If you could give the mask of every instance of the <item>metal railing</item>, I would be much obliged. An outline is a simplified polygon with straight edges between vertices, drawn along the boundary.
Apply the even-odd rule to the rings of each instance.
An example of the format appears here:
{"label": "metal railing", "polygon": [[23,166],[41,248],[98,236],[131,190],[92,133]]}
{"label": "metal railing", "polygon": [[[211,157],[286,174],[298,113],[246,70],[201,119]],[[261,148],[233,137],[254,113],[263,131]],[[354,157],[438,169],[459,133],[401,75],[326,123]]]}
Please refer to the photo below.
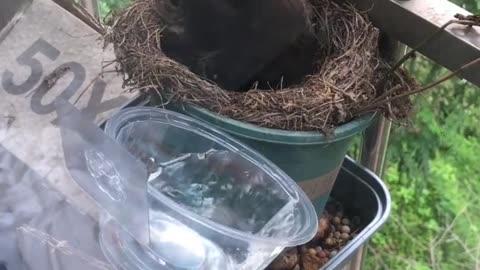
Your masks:
{"label": "metal railing", "polygon": [[[454,19],[455,14],[471,15],[471,13],[456,5],[446,0],[350,0],[357,4],[361,9],[368,10],[368,14],[375,25],[383,32],[389,34],[393,38],[410,47],[416,46],[442,27],[446,23]],[[463,65],[480,57],[480,33],[477,29],[471,28],[461,25],[451,25],[439,35],[420,49],[419,52],[439,64],[451,70],[457,69]],[[461,73],[461,77],[480,87],[480,68],[473,68]]]}
{"label": "metal railing", "polygon": [[100,12],[98,2],[97,0],[76,0],[76,2],[83,6],[86,10],[96,18],[99,19],[100,17]]}

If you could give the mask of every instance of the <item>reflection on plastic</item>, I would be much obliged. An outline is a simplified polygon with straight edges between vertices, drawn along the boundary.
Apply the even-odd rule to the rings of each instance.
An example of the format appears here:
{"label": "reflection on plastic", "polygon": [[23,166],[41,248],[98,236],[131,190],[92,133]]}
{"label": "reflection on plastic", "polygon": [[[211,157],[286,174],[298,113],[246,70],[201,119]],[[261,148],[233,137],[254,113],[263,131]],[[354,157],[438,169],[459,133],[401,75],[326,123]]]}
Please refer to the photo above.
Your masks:
{"label": "reflection on plastic", "polygon": [[98,127],[83,117],[80,111],[66,101],[60,100],[55,103],[59,121],[66,166],[72,177],[80,186],[86,192],[96,201],[98,205],[110,215],[143,246],[148,245],[150,236],[147,195],[147,171],[144,165],[110,138]]}
{"label": "reflection on plastic", "polygon": [[20,239],[30,239],[33,241],[30,243],[40,243],[48,248],[50,254],[60,254],[75,257],[78,261],[77,265],[84,265],[85,269],[106,270],[114,270],[115,268],[111,265],[94,257],[88,255],[84,253],[80,250],[74,248],[70,246],[68,242],[64,241],[58,240],[53,236],[42,231],[36,229],[29,226],[24,225],[17,228],[17,234]]}
{"label": "reflection on plastic", "polygon": [[0,145],[0,270],[97,270],[109,269],[108,260],[104,257],[98,242],[98,222],[69,203],[65,197],[51,186],[45,177],[39,175],[5,148]]}
{"label": "reflection on plastic", "polygon": [[104,192],[113,200],[119,202],[125,202],[125,194],[124,187],[120,178],[113,164],[105,158],[105,157],[102,153],[97,151],[94,149],[88,149],[84,152],[87,163],[87,168],[91,175],[97,180],[97,184],[100,189]]}

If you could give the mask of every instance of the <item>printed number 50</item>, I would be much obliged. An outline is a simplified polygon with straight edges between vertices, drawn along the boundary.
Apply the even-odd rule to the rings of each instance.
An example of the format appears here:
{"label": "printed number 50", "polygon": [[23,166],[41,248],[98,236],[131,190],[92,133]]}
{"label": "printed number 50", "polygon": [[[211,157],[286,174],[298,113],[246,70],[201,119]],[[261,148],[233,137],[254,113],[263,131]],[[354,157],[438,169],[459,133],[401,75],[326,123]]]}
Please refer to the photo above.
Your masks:
{"label": "printed number 50", "polygon": [[19,95],[24,94],[32,89],[32,88],[39,83],[43,75],[43,67],[41,63],[38,59],[34,58],[37,54],[42,54],[51,60],[55,60],[60,56],[60,51],[51,45],[43,39],[38,39],[37,41],[17,58],[17,62],[23,66],[28,66],[30,69],[30,76],[26,79],[24,83],[18,85],[13,82],[14,74],[9,70],[5,71],[2,77],[2,86],[7,93],[14,95]]}

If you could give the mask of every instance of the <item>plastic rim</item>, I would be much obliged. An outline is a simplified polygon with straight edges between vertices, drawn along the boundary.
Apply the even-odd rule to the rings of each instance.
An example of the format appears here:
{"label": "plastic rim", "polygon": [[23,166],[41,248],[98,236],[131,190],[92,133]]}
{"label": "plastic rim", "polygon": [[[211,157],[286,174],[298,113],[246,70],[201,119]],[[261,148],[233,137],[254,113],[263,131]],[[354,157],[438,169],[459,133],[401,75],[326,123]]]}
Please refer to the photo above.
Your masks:
{"label": "plastic rim", "polygon": [[343,140],[354,135],[363,130],[371,124],[376,117],[378,113],[368,113],[363,115],[336,128],[331,136],[325,136],[322,132],[308,131],[289,131],[262,127],[252,124],[243,122],[225,117],[194,105],[186,104],[177,105],[183,112],[196,119],[205,121],[214,125],[220,129],[234,135],[255,140],[283,144],[296,145],[323,144]]}
{"label": "plastic rim", "polygon": [[[129,233],[122,229],[116,220],[107,213],[100,213],[100,221],[99,242],[102,252],[107,260],[118,269],[133,270],[149,270],[172,269],[171,266],[166,266],[167,263],[171,263],[171,261],[165,261],[161,255],[156,255],[155,250],[148,247],[142,247]],[[234,269],[231,264],[231,263],[223,253],[220,261],[215,262],[218,270],[220,265],[226,270]],[[183,268],[181,266],[175,265],[176,269],[191,269],[187,267]],[[212,247],[212,242],[207,244]]]}
{"label": "plastic rim", "polygon": [[253,160],[260,165],[262,170],[275,180],[289,196],[298,201],[303,218],[303,228],[295,235],[291,237],[277,238],[264,237],[254,235],[216,223],[193,212],[180,206],[172,200],[161,193],[157,194],[165,205],[186,218],[192,221],[231,237],[244,240],[246,239],[270,245],[288,247],[300,245],[310,241],[316,233],[318,224],[317,215],[313,205],[306,195],[296,183],[284,172],[274,164],[259,153],[223,132],[210,125],[179,113],[151,107],[132,107],[120,111],[113,116],[106,124],[105,133],[115,139],[120,131],[125,125],[136,122],[147,121],[153,121],[166,124],[190,131],[217,142],[227,149],[236,152],[248,160]]}

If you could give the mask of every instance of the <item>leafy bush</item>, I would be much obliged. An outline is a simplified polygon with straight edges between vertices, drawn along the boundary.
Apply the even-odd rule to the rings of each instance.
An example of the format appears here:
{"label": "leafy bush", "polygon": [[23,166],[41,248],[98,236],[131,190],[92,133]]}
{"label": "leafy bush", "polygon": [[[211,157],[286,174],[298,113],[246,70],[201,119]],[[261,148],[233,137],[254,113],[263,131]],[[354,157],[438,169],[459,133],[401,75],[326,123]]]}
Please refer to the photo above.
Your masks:
{"label": "leafy bush", "polygon": [[[372,241],[366,269],[475,269],[480,262],[480,236],[477,231],[480,224],[478,191],[480,191],[480,169],[477,154],[480,149],[480,128],[476,122],[480,115],[480,98],[475,87],[459,79],[457,79],[438,87],[426,94],[416,97],[416,112],[408,126],[395,128],[392,132],[389,148],[385,178],[392,196],[393,204],[391,219],[387,225]],[[427,82],[447,71],[422,59],[410,64],[409,68],[418,79]]]}
{"label": "leafy bush", "polygon": [[131,0],[101,0],[99,1],[100,13],[103,18],[105,16],[113,10],[123,7],[128,4],[128,2]]}

